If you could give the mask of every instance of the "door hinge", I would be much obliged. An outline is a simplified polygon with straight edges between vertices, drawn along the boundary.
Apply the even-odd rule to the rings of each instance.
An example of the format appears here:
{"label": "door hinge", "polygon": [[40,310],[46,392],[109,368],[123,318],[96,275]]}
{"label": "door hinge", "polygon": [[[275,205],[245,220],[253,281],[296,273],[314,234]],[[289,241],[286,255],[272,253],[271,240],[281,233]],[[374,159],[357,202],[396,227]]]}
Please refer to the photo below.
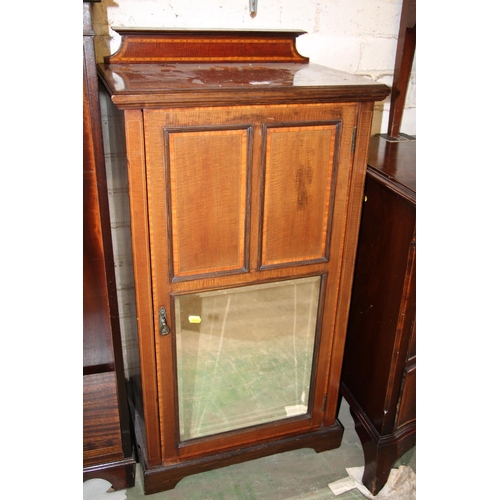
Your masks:
{"label": "door hinge", "polygon": [[351,152],[352,153],[354,153],[356,145],[357,131],[357,127],[356,125],[353,129],[352,135]]}

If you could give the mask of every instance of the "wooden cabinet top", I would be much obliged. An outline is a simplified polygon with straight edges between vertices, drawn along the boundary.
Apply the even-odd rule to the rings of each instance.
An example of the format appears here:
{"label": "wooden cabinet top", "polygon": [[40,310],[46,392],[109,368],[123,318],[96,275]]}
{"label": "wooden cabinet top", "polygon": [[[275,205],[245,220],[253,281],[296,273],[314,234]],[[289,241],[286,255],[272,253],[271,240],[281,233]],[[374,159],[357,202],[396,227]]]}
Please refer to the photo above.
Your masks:
{"label": "wooden cabinet top", "polygon": [[371,140],[368,155],[368,172],[376,172],[385,182],[390,183],[396,188],[406,191],[413,200],[416,200],[416,141],[398,142],[391,142],[379,136],[374,136]]}
{"label": "wooden cabinet top", "polygon": [[121,37],[121,45],[117,52],[98,65],[99,76],[118,107],[125,108],[196,105],[203,101],[204,105],[331,102],[383,100],[390,92],[389,87],[366,78],[311,63],[296,51],[295,40],[303,31],[266,31],[168,30],[116,28]]}

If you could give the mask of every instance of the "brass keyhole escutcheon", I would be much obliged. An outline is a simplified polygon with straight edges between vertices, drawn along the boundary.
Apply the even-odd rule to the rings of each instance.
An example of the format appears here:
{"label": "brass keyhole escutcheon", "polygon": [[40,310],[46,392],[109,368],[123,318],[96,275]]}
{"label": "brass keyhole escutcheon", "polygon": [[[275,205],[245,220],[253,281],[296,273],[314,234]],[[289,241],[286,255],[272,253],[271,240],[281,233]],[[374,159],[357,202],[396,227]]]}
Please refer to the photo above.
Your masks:
{"label": "brass keyhole escutcheon", "polygon": [[166,336],[170,333],[170,329],[167,323],[166,311],[164,307],[162,306],[159,311],[160,327],[160,333],[162,336]]}

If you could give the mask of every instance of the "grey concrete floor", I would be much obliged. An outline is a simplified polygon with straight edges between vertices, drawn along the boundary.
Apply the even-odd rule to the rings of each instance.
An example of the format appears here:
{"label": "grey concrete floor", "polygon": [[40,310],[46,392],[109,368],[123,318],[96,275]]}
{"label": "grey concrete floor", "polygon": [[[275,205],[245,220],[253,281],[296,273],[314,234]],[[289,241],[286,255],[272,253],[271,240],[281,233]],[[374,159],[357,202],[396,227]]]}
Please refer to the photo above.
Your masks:
{"label": "grey concrete floor", "polygon": [[[349,500],[365,498],[357,488],[336,497],[327,485],[332,482],[347,477],[346,468],[364,466],[363,455],[360,441],[354,429],[354,423],[345,400],[342,400],[339,419],[345,429],[342,443],[339,449],[318,453],[311,449],[302,449],[275,455],[215,470],[193,475],[182,479],[172,490],[144,496],[142,478],[138,468],[135,487],[127,489],[127,500],[147,499],[152,500],[291,500],[308,498]],[[409,465],[416,473],[416,447],[402,457],[394,466]]]}

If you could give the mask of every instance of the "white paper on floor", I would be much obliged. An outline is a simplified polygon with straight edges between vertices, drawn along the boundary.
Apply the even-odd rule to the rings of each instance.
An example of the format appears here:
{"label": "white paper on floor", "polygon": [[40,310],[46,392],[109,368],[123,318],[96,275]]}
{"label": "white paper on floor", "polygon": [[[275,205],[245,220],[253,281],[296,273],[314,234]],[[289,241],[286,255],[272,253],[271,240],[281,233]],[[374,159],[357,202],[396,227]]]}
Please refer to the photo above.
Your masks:
{"label": "white paper on floor", "polygon": [[96,478],[94,479],[89,479],[83,483],[83,500],[126,500],[127,498],[126,490],[114,491],[109,491],[112,486],[111,483],[103,479]]}
{"label": "white paper on floor", "polygon": [[362,479],[364,467],[345,468],[350,477],[333,482],[328,485],[335,495],[339,495],[347,491],[357,488],[366,498],[378,500],[416,500],[416,475],[410,467],[402,465],[397,469],[392,469],[386,484],[376,496],[373,496],[362,483]]}

